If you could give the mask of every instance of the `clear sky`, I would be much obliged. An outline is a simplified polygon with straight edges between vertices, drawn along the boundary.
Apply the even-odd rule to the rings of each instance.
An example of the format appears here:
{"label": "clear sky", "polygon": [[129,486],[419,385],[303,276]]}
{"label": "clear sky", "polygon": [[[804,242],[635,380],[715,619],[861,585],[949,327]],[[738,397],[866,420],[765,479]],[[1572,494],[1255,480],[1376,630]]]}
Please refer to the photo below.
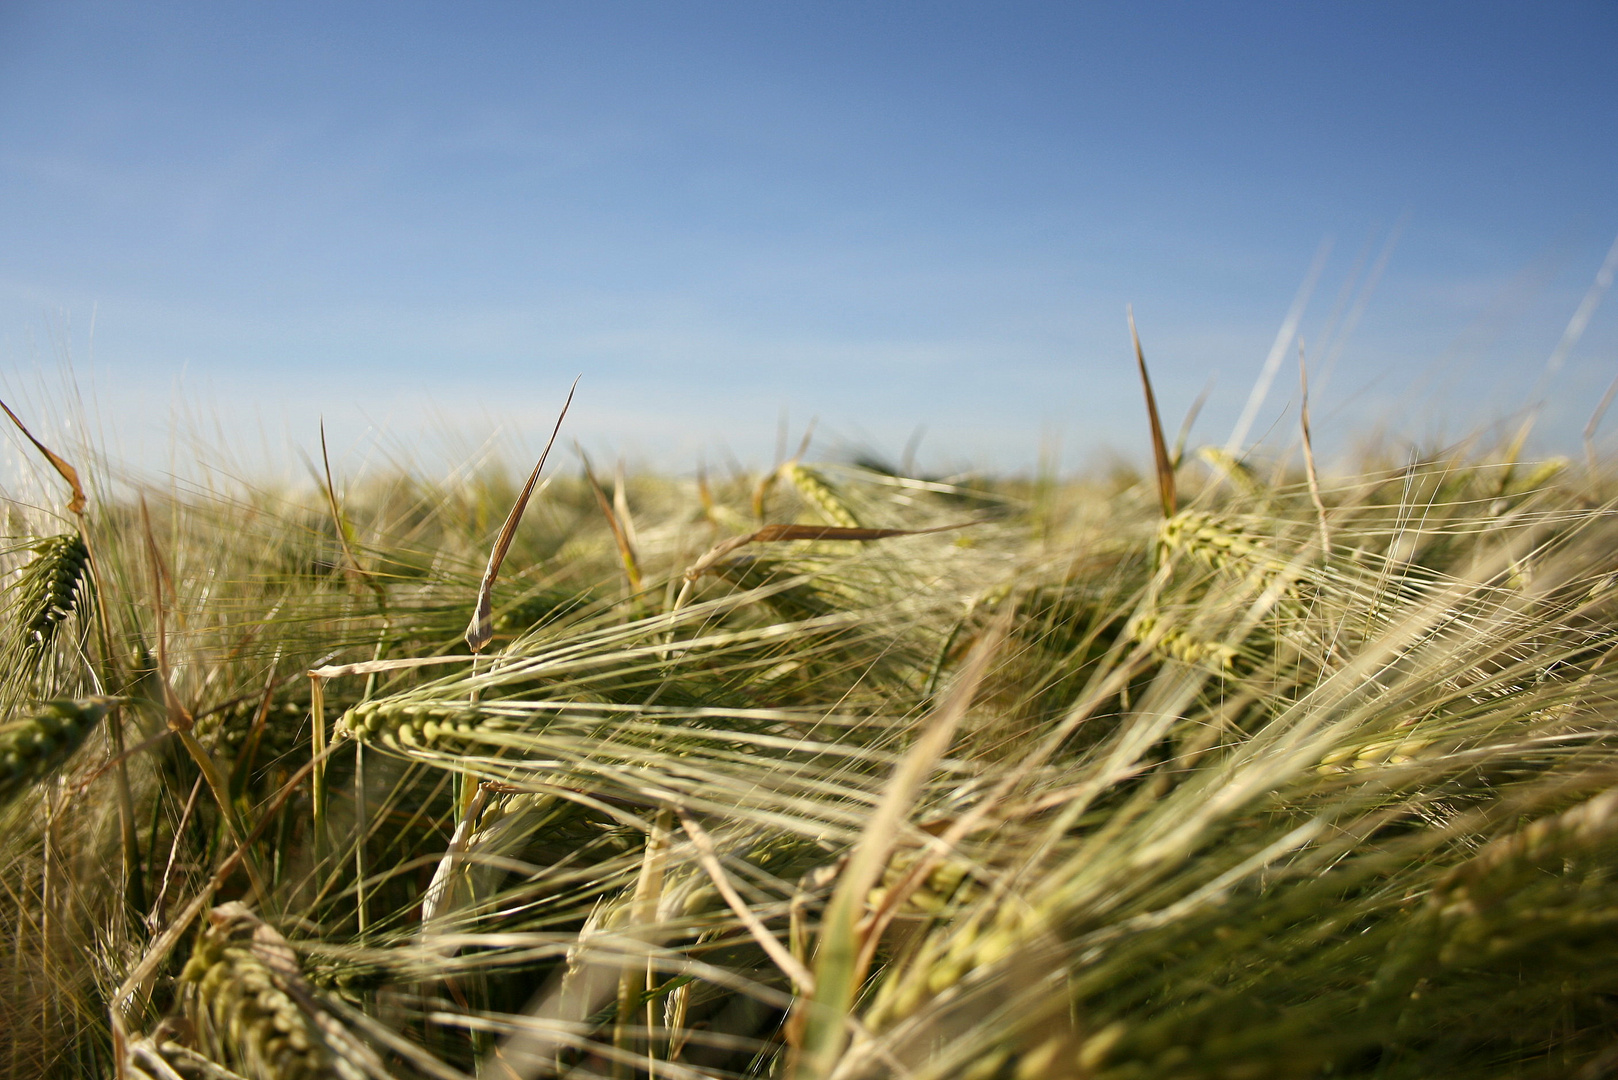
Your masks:
{"label": "clear sky", "polygon": [[[920,424],[922,464],[1027,467],[1052,433],[1072,463],[1106,445],[1138,453],[1145,434],[1123,312],[1132,302],[1171,426],[1213,378],[1198,437],[1223,444],[1324,241],[1332,243],[1300,327],[1323,383],[1312,407],[1332,446],[1379,422],[1404,432],[1458,434],[1544,397],[1546,443],[1568,449],[1618,366],[1618,297],[1609,297],[1549,381],[1541,376],[1618,232],[1618,5],[1603,3],[454,3],[96,4],[0,3],[0,384],[16,394],[67,353],[121,442],[168,421],[172,398],[218,418],[229,436],[311,446],[321,413],[350,454],[373,423],[403,445],[425,430],[456,429],[471,443],[496,424],[537,443],[573,375],[584,373],[571,429],[589,445],[682,465],[699,452],[768,461],[781,412],[894,458]],[[1297,376],[1291,349],[1252,436],[1289,441]],[[1374,263],[1391,251],[1350,338],[1340,334]]]}

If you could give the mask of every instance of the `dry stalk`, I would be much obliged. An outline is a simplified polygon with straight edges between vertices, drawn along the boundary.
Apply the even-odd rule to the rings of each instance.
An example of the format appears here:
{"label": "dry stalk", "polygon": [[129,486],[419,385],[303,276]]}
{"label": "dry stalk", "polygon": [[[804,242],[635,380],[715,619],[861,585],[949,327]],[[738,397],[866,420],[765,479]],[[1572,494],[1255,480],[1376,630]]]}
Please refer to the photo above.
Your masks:
{"label": "dry stalk", "polygon": [[628,509],[621,482],[617,486],[614,497],[610,498],[598,480],[583,449],[575,444],[583,465],[587,482],[594,495],[613,536],[630,590],[631,595],[639,595],[643,587],[638,555],[633,536],[633,527],[628,516]]}
{"label": "dry stalk", "polygon": [[814,977],[807,967],[772,934],[737,891],[723,868],[711,837],[683,807],[678,812],[683,828],[696,847],[699,861],[723,899],[757,943],[785,974],[797,984],[797,994],[814,996],[816,983]]}

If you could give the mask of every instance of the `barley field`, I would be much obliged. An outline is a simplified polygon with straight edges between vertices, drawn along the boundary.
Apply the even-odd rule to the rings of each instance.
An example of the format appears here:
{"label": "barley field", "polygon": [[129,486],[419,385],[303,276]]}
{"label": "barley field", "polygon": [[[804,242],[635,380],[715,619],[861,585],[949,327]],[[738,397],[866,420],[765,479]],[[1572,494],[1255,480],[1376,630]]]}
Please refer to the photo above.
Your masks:
{"label": "barley field", "polygon": [[529,462],[474,461],[443,479],[383,467],[347,476],[315,457],[307,484],[154,481],[129,475],[97,449],[34,430],[35,485],[7,495],[0,697],[0,1072],[13,1077],[268,1080],[533,1077],[1032,1080],[1036,1078],[1603,1077],[1618,1073],[1618,551],[1611,474],[1599,463],[1525,462],[1513,443],[1369,452],[1352,468],[1317,472],[1312,458],[1167,447],[1153,415],[1153,470],[1104,478],[929,476],[799,454],[765,472],[628,476],[555,449],[536,484]]}

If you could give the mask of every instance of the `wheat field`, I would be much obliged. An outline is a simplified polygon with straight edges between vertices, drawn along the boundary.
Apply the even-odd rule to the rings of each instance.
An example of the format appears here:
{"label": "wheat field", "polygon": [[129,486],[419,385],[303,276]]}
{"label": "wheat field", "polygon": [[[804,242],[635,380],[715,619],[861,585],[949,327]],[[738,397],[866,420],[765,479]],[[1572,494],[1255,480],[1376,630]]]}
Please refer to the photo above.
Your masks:
{"label": "wheat field", "polygon": [[231,1078],[934,1078],[1605,1077],[1618,1071],[1618,539],[1605,467],[1522,461],[1513,445],[1385,450],[1335,474],[1295,458],[1168,450],[1153,408],[1154,471],[1106,478],[927,476],[797,456],[765,472],[688,477],[609,473],[556,452],[544,471],[479,460],[443,479],[386,468],[274,487],[135,479],[91,445],[36,445],[38,500],[8,492],[0,716],[0,1072],[13,1077]]}

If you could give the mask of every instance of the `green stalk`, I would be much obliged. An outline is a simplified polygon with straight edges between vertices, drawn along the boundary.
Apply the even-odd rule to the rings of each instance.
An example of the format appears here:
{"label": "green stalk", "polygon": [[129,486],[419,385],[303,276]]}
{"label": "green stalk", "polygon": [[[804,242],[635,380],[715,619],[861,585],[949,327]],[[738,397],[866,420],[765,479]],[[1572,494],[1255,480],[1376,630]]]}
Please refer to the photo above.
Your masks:
{"label": "green stalk", "polygon": [[[364,745],[362,740],[355,740],[355,765],[354,794],[356,810],[356,830],[355,851],[357,924],[362,940],[367,932],[369,921],[366,887],[368,872],[366,846],[369,835],[367,796],[366,790]],[[384,621],[373,655],[373,661],[381,661],[385,656],[389,629],[385,593],[378,589],[378,605]],[[368,674],[361,700],[368,701],[374,696],[379,672],[372,671]]]}
{"label": "green stalk", "polygon": [[[133,800],[125,755],[122,709],[114,705],[107,720],[112,739],[115,758],[114,781],[120,821],[122,857],[126,888],[126,899],[133,910],[146,911],[146,902],[140,849],[134,818]],[[91,587],[95,596],[96,619],[103,663],[103,685],[108,685],[106,676],[112,674],[116,664],[116,654],[111,645],[111,634],[97,558],[82,512],[79,516],[79,534],[86,548]]]}
{"label": "green stalk", "polygon": [[256,857],[246,846],[246,837],[250,834],[244,822],[238,818],[236,807],[230,798],[227,781],[206,750],[195,737],[190,727],[176,727],[176,734],[200,770],[220,809],[232,841],[243,848],[242,862],[261,908],[267,908],[270,895]]}
{"label": "green stalk", "polygon": [[133,800],[126,765],[122,709],[114,705],[107,720],[117,763],[114,770],[114,780],[120,824],[122,865],[126,890],[126,901],[132,910],[144,912],[146,908],[144,878],[139,841],[134,818]]}

